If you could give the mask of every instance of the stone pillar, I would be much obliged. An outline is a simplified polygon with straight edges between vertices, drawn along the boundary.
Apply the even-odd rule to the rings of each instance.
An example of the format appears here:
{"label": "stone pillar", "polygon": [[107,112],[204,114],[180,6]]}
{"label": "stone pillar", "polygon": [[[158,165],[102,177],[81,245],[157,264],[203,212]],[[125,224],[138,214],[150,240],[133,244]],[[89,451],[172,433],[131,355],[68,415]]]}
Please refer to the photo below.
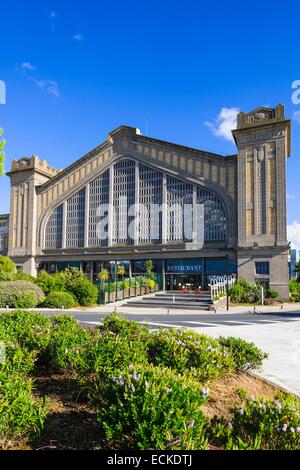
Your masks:
{"label": "stone pillar", "polygon": [[[238,275],[250,281],[255,282],[260,279],[255,268],[255,263],[261,261],[270,263],[270,275],[264,277],[271,287],[278,291],[282,297],[288,298],[288,276],[287,269],[288,263],[286,203],[286,162],[290,152],[290,121],[285,119],[283,106],[279,105],[275,108],[259,108],[247,114],[239,113],[237,129],[232,132],[238,149],[238,202],[238,248],[237,252],[238,266]],[[247,151],[249,147],[253,148],[253,189],[254,193],[253,208],[253,218],[247,216],[247,184],[251,184],[247,179]],[[249,201],[248,211],[252,210],[252,205]],[[253,219],[253,231],[247,224],[251,224]]]}

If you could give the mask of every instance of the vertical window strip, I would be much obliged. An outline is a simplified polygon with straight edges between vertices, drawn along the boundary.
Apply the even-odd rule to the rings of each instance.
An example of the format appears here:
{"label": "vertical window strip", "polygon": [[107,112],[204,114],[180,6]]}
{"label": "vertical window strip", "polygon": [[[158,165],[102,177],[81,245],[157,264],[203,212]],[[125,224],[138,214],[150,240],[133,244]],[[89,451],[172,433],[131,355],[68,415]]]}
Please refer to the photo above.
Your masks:
{"label": "vertical window strip", "polygon": [[62,230],[63,208],[62,204],[55,209],[50,216],[46,225],[45,234],[45,249],[58,249],[62,247]]}
{"label": "vertical window strip", "polygon": [[66,232],[66,248],[84,247],[84,237],[85,215],[85,188],[84,188],[67,200]]}
{"label": "vertical window strip", "polygon": [[140,165],[139,170],[139,243],[161,243],[162,235],[162,214],[160,208],[162,201],[162,183],[163,175],[162,173],[144,165]]}
{"label": "vertical window strip", "polygon": [[109,183],[110,185],[109,169],[90,183],[89,208],[89,241],[88,246],[92,247],[103,246],[107,246],[108,242],[107,238],[102,237],[100,232],[98,229],[99,224],[103,218],[107,217],[107,213],[102,210],[101,212],[101,206],[109,203]]}
{"label": "vertical window strip", "polygon": [[167,242],[176,242],[178,241],[191,242],[193,237],[187,237],[185,233],[184,226],[185,219],[184,208],[186,204],[192,205],[193,195],[193,185],[186,183],[167,175]]}
{"label": "vertical window strip", "polygon": [[128,235],[128,227],[134,217],[128,215],[128,210],[135,202],[135,162],[131,160],[123,160],[115,164],[114,169],[114,177],[113,188],[114,198],[113,203],[114,207],[113,222],[113,244],[120,245],[129,245],[134,243],[134,240]]}
{"label": "vertical window strip", "polygon": [[208,191],[200,189],[197,189],[197,204],[204,204],[204,237],[205,241],[222,241],[226,240],[227,228],[227,223],[225,210],[223,205],[221,201],[214,195]]}

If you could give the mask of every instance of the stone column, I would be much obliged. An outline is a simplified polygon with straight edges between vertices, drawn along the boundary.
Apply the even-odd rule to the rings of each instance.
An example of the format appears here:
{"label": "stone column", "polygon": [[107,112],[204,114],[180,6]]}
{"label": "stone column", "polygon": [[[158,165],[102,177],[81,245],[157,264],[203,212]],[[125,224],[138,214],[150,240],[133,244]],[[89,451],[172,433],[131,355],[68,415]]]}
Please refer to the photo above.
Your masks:
{"label": "stone column", "polygon": [[238,160],[238,246],[246,246],[246,148],[242,147],[239,151]]}
{"label": "stone column", "polygon": [[286,217],[286,157],[285,140],[286,139],[282,138],[276,141],[276,168],[277,182],[276,186],[277,192],[277,245],[287,245],[287,230],[286,226],[287,222]]}

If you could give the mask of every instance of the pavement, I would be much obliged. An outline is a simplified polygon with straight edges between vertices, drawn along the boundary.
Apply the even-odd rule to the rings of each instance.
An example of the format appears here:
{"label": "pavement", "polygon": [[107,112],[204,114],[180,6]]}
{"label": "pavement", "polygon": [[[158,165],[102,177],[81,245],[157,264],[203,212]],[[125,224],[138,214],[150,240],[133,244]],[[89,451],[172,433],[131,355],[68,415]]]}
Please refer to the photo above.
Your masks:
{"label": "pavement", "polygon": [[[215,337],[224,336],[233,336],[242,338],[255,344],[270,355],[264,362],[262,371],[257,374],[299,396],[300,396],[300,305],[284,304],[283,309],[276,307],[264,307],[256,308],[256,313],[253,313],[253,307],[232,307],[229,312],[221,311],[216,313],[204,311],[203,312],[170,310],[168,315],[165,309],[141,309],[124,307],[120,303],[113,305],[92,309],[64,311],[76,318],[79,323],[85,326],[94,327],[101,324],[102,320],[116,308],[118,313],[152,329],[165,328],[186,328]],[[46,309],[37,309],[48,316],[55,316],[63,310],[50,311]]]}

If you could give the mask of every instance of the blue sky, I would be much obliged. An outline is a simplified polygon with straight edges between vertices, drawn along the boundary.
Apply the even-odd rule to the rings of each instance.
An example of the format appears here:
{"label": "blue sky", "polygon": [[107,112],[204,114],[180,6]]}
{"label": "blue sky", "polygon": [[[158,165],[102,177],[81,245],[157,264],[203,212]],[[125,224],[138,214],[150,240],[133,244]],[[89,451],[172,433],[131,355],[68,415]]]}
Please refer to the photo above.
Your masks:
{"label": "blue sky", "polygon": [[[299,30],[300,2],[254,1],[247,3],[232,1],[201,2],[188,0],[180,2],[166,0],[146,2],[136,1],[47,1],[39,2],[27,0],[6,2],[1,5],[1,41],[0,80],[5,81],[7,88],[7,105],[0,105],[0,126],[5,130],[6,146],[6,167],[8,171],[12,159],[36,154],[58,168],[66,166],[106,139],[107,133],[122,124],[139,127],[143,133],[155,137],[223,154],[235,153],[235,145],[225,138],[237,107],[246,112],[260,105],[271,106],[281,103],[286,104],[286,116],[294,118],[292,138],[292,156],[288,164],[288,219],[290,226],[289,236],[300,249],[299,175],[300,171],[300,105],[292,104],[292,82],[300,79],[300,65]],[[0,213],[9,212],[9,182],[7,177],[0,177]],[[224,107],[228,109],[222,112],[223,120],[215,121]]]}

